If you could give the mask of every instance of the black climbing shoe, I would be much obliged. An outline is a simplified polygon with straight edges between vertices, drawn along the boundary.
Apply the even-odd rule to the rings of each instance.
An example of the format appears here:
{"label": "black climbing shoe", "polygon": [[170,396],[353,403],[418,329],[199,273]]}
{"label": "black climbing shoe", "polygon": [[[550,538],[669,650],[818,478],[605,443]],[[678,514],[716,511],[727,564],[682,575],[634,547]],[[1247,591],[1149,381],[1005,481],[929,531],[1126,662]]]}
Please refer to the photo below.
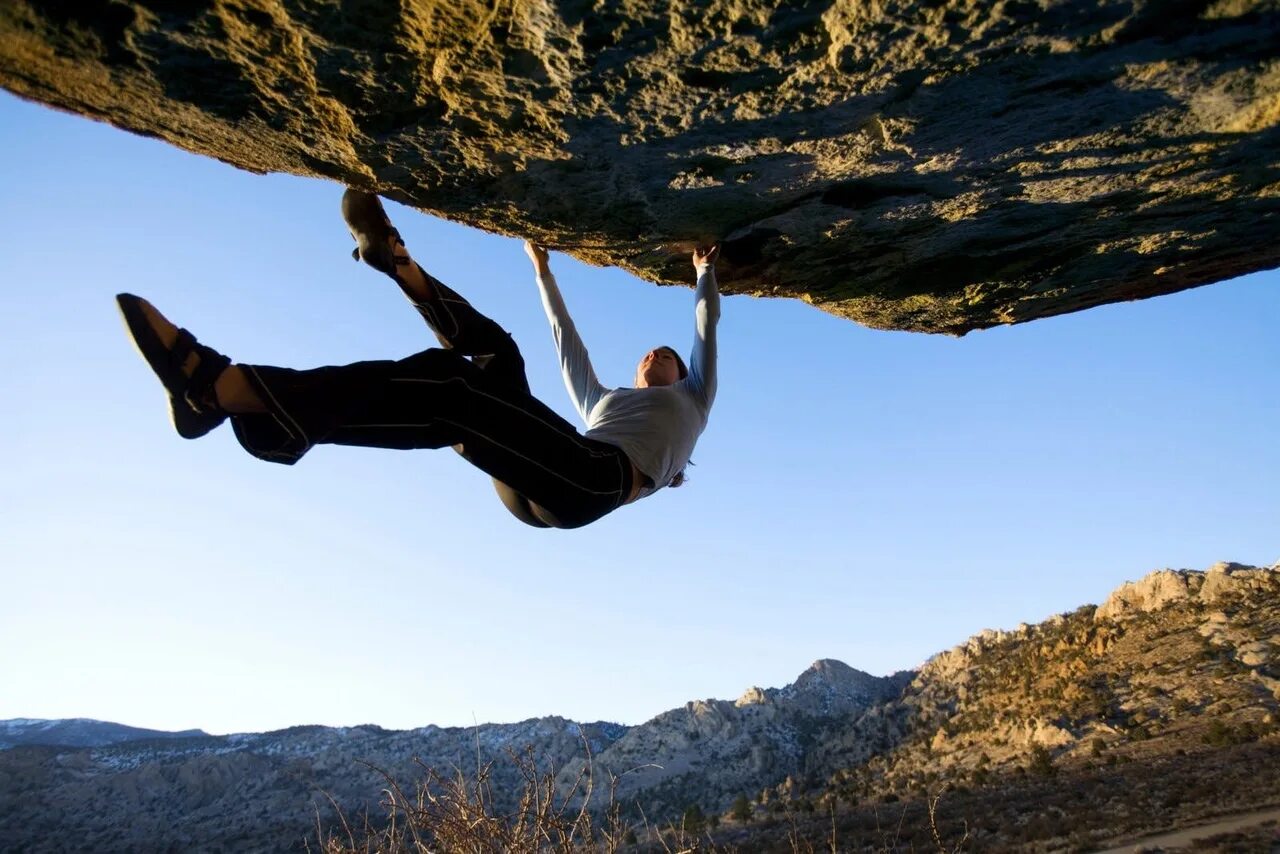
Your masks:
{"label": "black climbing shoe", "polygon": [[363,261],[375,269],[395,278],[397,266],[408,266],[408,257],[397,257],[390,242],[393,237],[396,245],[403,246],[404,242],[390,221],[376,195],[353,189],[346,189],[342,199],[342,215],[358,246],[352,251],[353,259]]}
{"label": "black climbing shoe", "polygon": [[[141,297],[123,293],[116,298],[128,332],[138,351],[155,373],[168,393],[171,419],[176,430],[183,438],[194,439],[204,435],[222,423],[228,414],[218,405],[213,383],[232,362],[229,358],[198,342],[186,329],[179,329],[173,347],[165,347],[143,310]],[[193,351],[200,359],[190,376],[184,375],[183,366]]]}

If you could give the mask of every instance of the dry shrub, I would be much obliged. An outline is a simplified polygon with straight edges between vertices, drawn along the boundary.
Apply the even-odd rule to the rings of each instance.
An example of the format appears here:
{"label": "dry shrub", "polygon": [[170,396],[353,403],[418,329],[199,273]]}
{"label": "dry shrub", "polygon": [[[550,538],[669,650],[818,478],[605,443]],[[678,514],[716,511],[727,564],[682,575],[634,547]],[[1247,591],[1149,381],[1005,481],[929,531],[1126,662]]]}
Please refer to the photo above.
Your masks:
{"label": "dry shrub", "polygon": [[[351,826],[336,801],[329,799],[338,814],[340,829],[323,830],[317,815],[319,850],[325,854],[421,854],[443,852],[523,854],[606,854],[637,850],[670,854],[727,854],[740,850],[738,845],[720,843],[708,833],[688,832],[681,823],[652,828],[642,814],[639,824],[626,821],[616,800],[617,777],[611,777],[606,807],[597,816],[587,809],[593,794],[592,762],[587,761],[571,789],[558,795],[554,772],[539,770],[531,752],[508,754],[523,784],[517,807],[505,812],[496,809],[491,782],[493,762],[481,765],[472,779],[457,768],[448,776],[420,763],[423,773],[411,798],[385,770],[368,765],[386,780],[381,806],[386,810],[386,821],[376,828],[366,817],[357,830]],[[818,831],[824,819],[804,827],[795,812],[788,810],[785,845],[795,854],[815,854],[824,849],[834,854],[842,850],[837,840],[835,809],[832,805],[827,828]],[[956,843],[945,845],[936,825],[937,796],[928,800],[928,824],[939,854],[959,854],[968,840],[968,832]],[[901,822],[891,836],[886,830],[874,850],[879,854],[892,854],[905,848],[898,843]],[[738,840],[745,850],[753,850],[753,842]]]}
{"label": "dry shrub", "polygon": [[491,783],[493,761],[481,765],[473,779],[457,768],[448,776],[420,763],[423,774],[410,798],[395,779],[378,767],[368,765],[387,781],[381,804],[388,818],[377,828],[366,819],[358,830],[352,828],[338,804],[331,798],[342,828],[326,832],[318,823],[318,837],[322,854],[406,854],[412,852],[509,852],[513,854],[579,854],[584,851],[611,854],[635,841],[637,831],[670,854],[713,849],[675,825],[652,831],[645,821],[639,828],[624,820],[615,797],[617,778],[611,778],[608,802],[599,818],[588,810],[594,787],[591,761],[587,761],[571,789],[558,795],[554,772],[539,770],[531,751],[508,754],[522,781],[520,801],[512,812],[497,811]]}

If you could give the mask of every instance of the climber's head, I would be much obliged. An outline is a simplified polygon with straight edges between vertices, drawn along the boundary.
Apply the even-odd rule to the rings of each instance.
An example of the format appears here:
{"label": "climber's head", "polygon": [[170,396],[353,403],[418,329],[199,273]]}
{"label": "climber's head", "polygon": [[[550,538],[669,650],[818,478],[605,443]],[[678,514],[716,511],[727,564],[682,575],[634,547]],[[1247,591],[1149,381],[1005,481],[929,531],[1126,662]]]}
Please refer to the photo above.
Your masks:
{"label": "climber's head", "polygon": [[650,351],[643,357],[637,367],[635,383],[635,388],[642,388],[671,385],[688,376],[688,369],[678,353],[672,347],[662,346]]}

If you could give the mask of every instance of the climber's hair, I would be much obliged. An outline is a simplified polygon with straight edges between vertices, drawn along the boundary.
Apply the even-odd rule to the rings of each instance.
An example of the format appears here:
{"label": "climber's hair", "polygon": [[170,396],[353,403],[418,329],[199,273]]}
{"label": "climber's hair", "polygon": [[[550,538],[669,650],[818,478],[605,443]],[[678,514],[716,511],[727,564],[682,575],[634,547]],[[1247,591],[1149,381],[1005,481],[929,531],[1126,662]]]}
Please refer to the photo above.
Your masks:
{"label": "climber's hair", "polygon": [[662,345],[657,349],[665,350],[671,353],[675,359],[678,366],[679,378],[682,380],[688,376],[689,371],[683,359],[678,352],[672,347],[666,345]]}
{"label": "climber's hair", "polygon": [[[659,348],[670,352],[676,360],[678,367],[679,378],[682,380],[688,376],[688,369],[683,359],[678,352],[672,347],[664,345]],[[683,469],[675,475],[667,485],[671,488],[676,488],[684,485],[687,479],[685,470]],[[689,465],[692,465],[691,460]]]}
{"label": "climber's hair", "polygon": [[686,468],[677,473],[668,484],[668,487],[673,488],[677,488],[686,484],[688,480],[686,473],[688,466],[695,465],[691,459],[686,465]]}

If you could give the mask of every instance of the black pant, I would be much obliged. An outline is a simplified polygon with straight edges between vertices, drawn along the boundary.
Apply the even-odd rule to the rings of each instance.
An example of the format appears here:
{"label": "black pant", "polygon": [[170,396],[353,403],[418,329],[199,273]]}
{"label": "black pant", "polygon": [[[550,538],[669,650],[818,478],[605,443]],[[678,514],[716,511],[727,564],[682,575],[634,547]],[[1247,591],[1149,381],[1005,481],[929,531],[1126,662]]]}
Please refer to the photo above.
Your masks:
{"label": "black pant", "polygon": [[631,462],[618,447],[583,437],[575,427],[531,395],[519,349],[509,334],[493,321],[476,311],[465,299],[424,272],[433,292],[429,300],[419,301],[406,291],[445,349],[429,349],[398,361],[372,361],[303,371],[268,366],[240,365],[269,413],[232,415],[233,428],[242,446],[259,459],[292,465],[315,444],[325,443],[399,449],[455,447],[467,460],[493,477],[501,500],[518,519],[539,527],[573,528],[588,524],[620,506],[631,492]]}

